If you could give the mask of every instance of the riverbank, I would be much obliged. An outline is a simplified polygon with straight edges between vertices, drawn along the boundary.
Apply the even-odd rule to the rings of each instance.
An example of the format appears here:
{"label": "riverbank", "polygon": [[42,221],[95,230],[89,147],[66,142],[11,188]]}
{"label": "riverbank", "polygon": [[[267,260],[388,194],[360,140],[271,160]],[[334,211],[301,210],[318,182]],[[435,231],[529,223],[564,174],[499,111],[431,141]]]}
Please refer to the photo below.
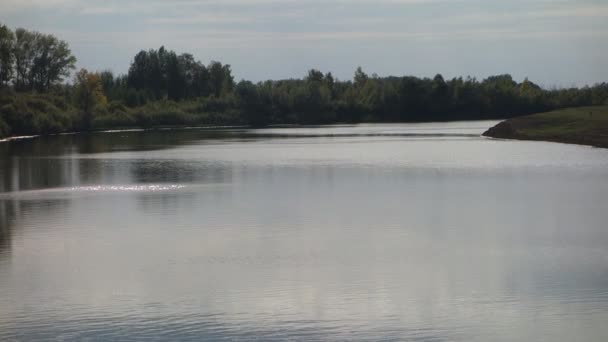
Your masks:
{"label": "riverbank", "polygon": [[547,141],[554,142],[585,145],[608,148],[608,106],[594,106],[590,107],[570,108],[509,119],[502,122],[486,131],[483,135],[488,137],[506,139]]}
{"label": "riverbank", "polygon": [[[221,99],[207,98],[179,101],[159,100],[135,107],[129,107],[118,101],[97,108],[87,117],[76,108],[68,95],[55,93],[43,94],[14,92],[6,89],[0,93],[0,139],[13,139],[21,137],[61,134],[86,131],[90,132],[110,130],[180,128],[186,127],[271,126],[375,122],[417,122],[479,120],[496,119],[495,115],[454,115],[438,118],[431,116],[424,118],[405,117],[400,120],[382,120],[380,114],[354,120],[346,120],[347,115],[336,115],[333,119],[311,120],[305,114],[288,112],[279,114],[271,109],[266,120],[254,120],[249,112],[234,98]],[[608,142],[604,133],[608,131],[608,106],[602,107],[584,107],[553,112],[548,118],[543,114],[509,120],[488,131],[485,135],[498,138],[557,141],[608,147]]]}
{"label": "riverbank", "polygon": [[87,131],[89,132],[110,130],[166,128],[243,126],[248,123],[239,111],[208,108],[208,100],[174,102],[165,100],[152,102],[136,107],[129,107],[118,102],[94,109],[87,123],[83,114],[75,107],[70,98],[60,94],[44,94],[11,92],[6,90],[0,92],[0,139],[15,139],[21,137],[61,134]]}

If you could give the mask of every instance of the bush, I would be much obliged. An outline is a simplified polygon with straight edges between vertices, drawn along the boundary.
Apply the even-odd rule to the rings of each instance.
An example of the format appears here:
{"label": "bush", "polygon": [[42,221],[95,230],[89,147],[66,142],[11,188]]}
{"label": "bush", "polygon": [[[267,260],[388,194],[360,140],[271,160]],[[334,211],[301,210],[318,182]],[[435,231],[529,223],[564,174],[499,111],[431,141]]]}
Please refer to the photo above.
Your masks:
{"label": "bush", "polygon": [[4,121],[2,117],[0,117],[0,139],[4,138],[10,135],[10,130],[8,124]]}
{"label": "bush", "polygon": [[92,123],[92,127],[96,129],[102,129],[115,128],[119,127],[122,128],[136,126],[137,122],[136,118],[130,113],[126,111],[116,111],[112,112],[108,112],[98,113],[94,118]]}
{"label": "bush", "polygon": [[4,104],[0,108],[0,115],[3,119],[4,125],[10,128],[4,130],[16,135],[43,134],[47,134],[64,132],[73,129],[74,117],[73,112],[58,108],[48,96],[29,95],[21,95],[5,98],[0,102]]}
{"label": "bush", "polygon": [[142,127],[166,126],[183,125],[192,125],[196,120],[194,115],[184,112],[175,102],[169,101],[159,101],[144,106],[137,109],[134,114],[135,119],[138,125]]}

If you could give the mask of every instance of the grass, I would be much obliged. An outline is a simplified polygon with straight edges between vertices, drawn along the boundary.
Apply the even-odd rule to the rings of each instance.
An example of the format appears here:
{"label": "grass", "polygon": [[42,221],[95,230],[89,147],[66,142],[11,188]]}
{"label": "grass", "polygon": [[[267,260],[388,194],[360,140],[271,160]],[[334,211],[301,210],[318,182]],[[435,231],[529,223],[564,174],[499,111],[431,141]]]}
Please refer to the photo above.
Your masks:
{"label": "grass", "polygon": [[[145,128],[168,127],[242,125],[244,121],[241,114],[235,109],[233,104],[214,99],[195,100],[176,102],[165,100],[156,101],[134,108],[128,107],[118,102],[112,102],[101,108],[96,108],[91,116],[91,120],[86,129],[91,130],[98,130],[124,128]],[[7,89],[0,89],[0,139],[12,136],[62,133],[83,130],[83,119],[82,115],[63,94],[51,94],[17,93]]]}
{"label": "grass", "polygon": [[608,106],[596,106],[565,109],[515,118],[504,121],[484,133],[485,136],[509,139],[546,141],[577,144],[608,148]]}

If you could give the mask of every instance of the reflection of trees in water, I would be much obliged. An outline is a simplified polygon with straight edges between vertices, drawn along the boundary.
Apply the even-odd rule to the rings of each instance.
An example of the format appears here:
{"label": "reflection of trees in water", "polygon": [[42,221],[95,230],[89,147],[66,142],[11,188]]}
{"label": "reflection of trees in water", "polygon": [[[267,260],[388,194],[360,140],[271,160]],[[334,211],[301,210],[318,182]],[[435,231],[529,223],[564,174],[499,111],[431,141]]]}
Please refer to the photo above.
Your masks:
{"label": "reflection of trees in water", "polygon": [[20,224],[19,223],[25,215],[32,215],[42,217],[49,217],[69,207],[71,200],[65,199],[26,200],[21,200],[7,199],[5,200],[0,200],[0,258],[5,255],[5,251],[10,250],[13,240],[18,233]]}
{"label": "reflection of trees in water", "polygon": [[78,170],[74,160],[66,159],[32,158],[28,157],[14,157],[3,162],[2,169],[0,173],[2,180],[0,183],[0,192],[17,191],[61,187],[72,182],[74,175],[74,171]]}
{"label": "reflection of trees in water", "polygon": [[186,144],[196,141],[220,139],[238,136],[240,133],[237,131],[214,129],[175,129],[173,130],[127,131],[122,132],[102,133],[104,132],[97,133],[74,135],[71,142],[76,149],[74,151],[79,153],[86,154],[114,152],[121,151],[143,151],[167,149]]}
{"label": "reflection of trees in water", "polygon": [[[105,170],[101,159],[93,158],[80,158],[77,154],[91,154],[124,151],[137,151],[166,149],[196,141],[213,140],[238,136],[240,131],[187,129],[181,130],[133,131],[122,132],[81,134],[41,137],[33,139],[19,140],[0,144],[0,192],[40,189],[88,184],[97,184],[106,172],[122,172],[118,169]],[[217,167],[201,173],[200,166],[189,165],[185,163],[163,164],[143,163],[134,165],[134,170],[126,170],[127,174],[133,173],[136,181],[170,183],[195,181],[212,177],[216,181],[226,177],[224,169]]]}
{"label": "reflection of trees in water", "polygon": [[48,136],[39,137],[31,139],[16,140],[0,144],[0,160],[7,160],[14,156],[23,157],[45,157],[67,155],[75,153],[86,154],[103,153],[121,151],[138,151],[167,149],[197,141],[245,137],[243,130],[205,129],[173,129],[171,130],[157,130],[139,131],[105,132]]}
{"label": "reflection of trees in water", "polygon": [[0,200],[0,256],[2,256],[5,250],[10,249],[13,233],[13,228],[14,221],[16,217],[17,205],[16,201]]}
{"label": "reflection of trees in water", "polygon": [[70,151],[64,144],[49,141],[50,138],[57,138],[59,142],[63,141],[62,137],[43,137],[37,139],[13,141],[8,143],[0,144],[0,192],[4,192],[48,188],[61,186],[68,183],[73,178],[74,165],[74,161],[68,158],[63,159],[49,158],[51,156],[64,154]]}
{"label": "reflection of trees in water", "polygon": [[230,165],[214,164],[209,164],[198,161],[176,160],[140,160],[131,162],[131,171],[134,183],[157,183],[172,184],[195,183],[214,184],[231,182],[233,177],[233,170]]}
{"label": "reflection of trees in water", "polygon": [[[200,162],[177,161],[173,160],[159,161],[139,161],[127,160],[109,164],[98,158],[80,158],[77,154],[89,154],[126,151],[160,150],[195,142],[239,137],[242,132],[238,130],[177,129],[171,130],[136,131],[64,135],[41,137],[0,143],[0,193],[75,186],[86,184],[97,184],[117,178],[121,181],[129,179],[137,183],[226,183],[232,180],[232,168],[225,165],[211,165]],[[0,250],[10,247],[14,231],[15,222],[34,201],[20,201],[12,199],[0,200]],[[45,208],[52,208],[54,204],[40,205],[42,201],[35,201],[37,214]]]}

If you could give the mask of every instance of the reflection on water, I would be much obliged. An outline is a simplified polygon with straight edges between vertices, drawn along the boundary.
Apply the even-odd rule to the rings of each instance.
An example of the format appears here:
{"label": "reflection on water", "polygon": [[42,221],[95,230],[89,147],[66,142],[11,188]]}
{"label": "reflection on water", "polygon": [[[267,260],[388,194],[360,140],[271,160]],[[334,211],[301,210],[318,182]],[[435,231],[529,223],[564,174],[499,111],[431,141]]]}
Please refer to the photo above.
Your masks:
{"label": "reflection on water", "polygon": [[16,208],[15,210],[16,203],[12,201],[0,201],[0,254],[3,259],[5,251],[10,248],[12,239],[12,228],[14,219],[15,221],[16,212]]}
{"label": "reflection on water", "polygon": [[444,123],[438,124],[337,126],[318,128],[250,130],[188,130],[108,133],[62,136],[0,144],[0,340],[291,340],[542,341],[599,341],[608,335],[608,232],[605,227],[608,192],[608,151],[586,147],[534,142],[493,141],[475,136],[492,123]]}

